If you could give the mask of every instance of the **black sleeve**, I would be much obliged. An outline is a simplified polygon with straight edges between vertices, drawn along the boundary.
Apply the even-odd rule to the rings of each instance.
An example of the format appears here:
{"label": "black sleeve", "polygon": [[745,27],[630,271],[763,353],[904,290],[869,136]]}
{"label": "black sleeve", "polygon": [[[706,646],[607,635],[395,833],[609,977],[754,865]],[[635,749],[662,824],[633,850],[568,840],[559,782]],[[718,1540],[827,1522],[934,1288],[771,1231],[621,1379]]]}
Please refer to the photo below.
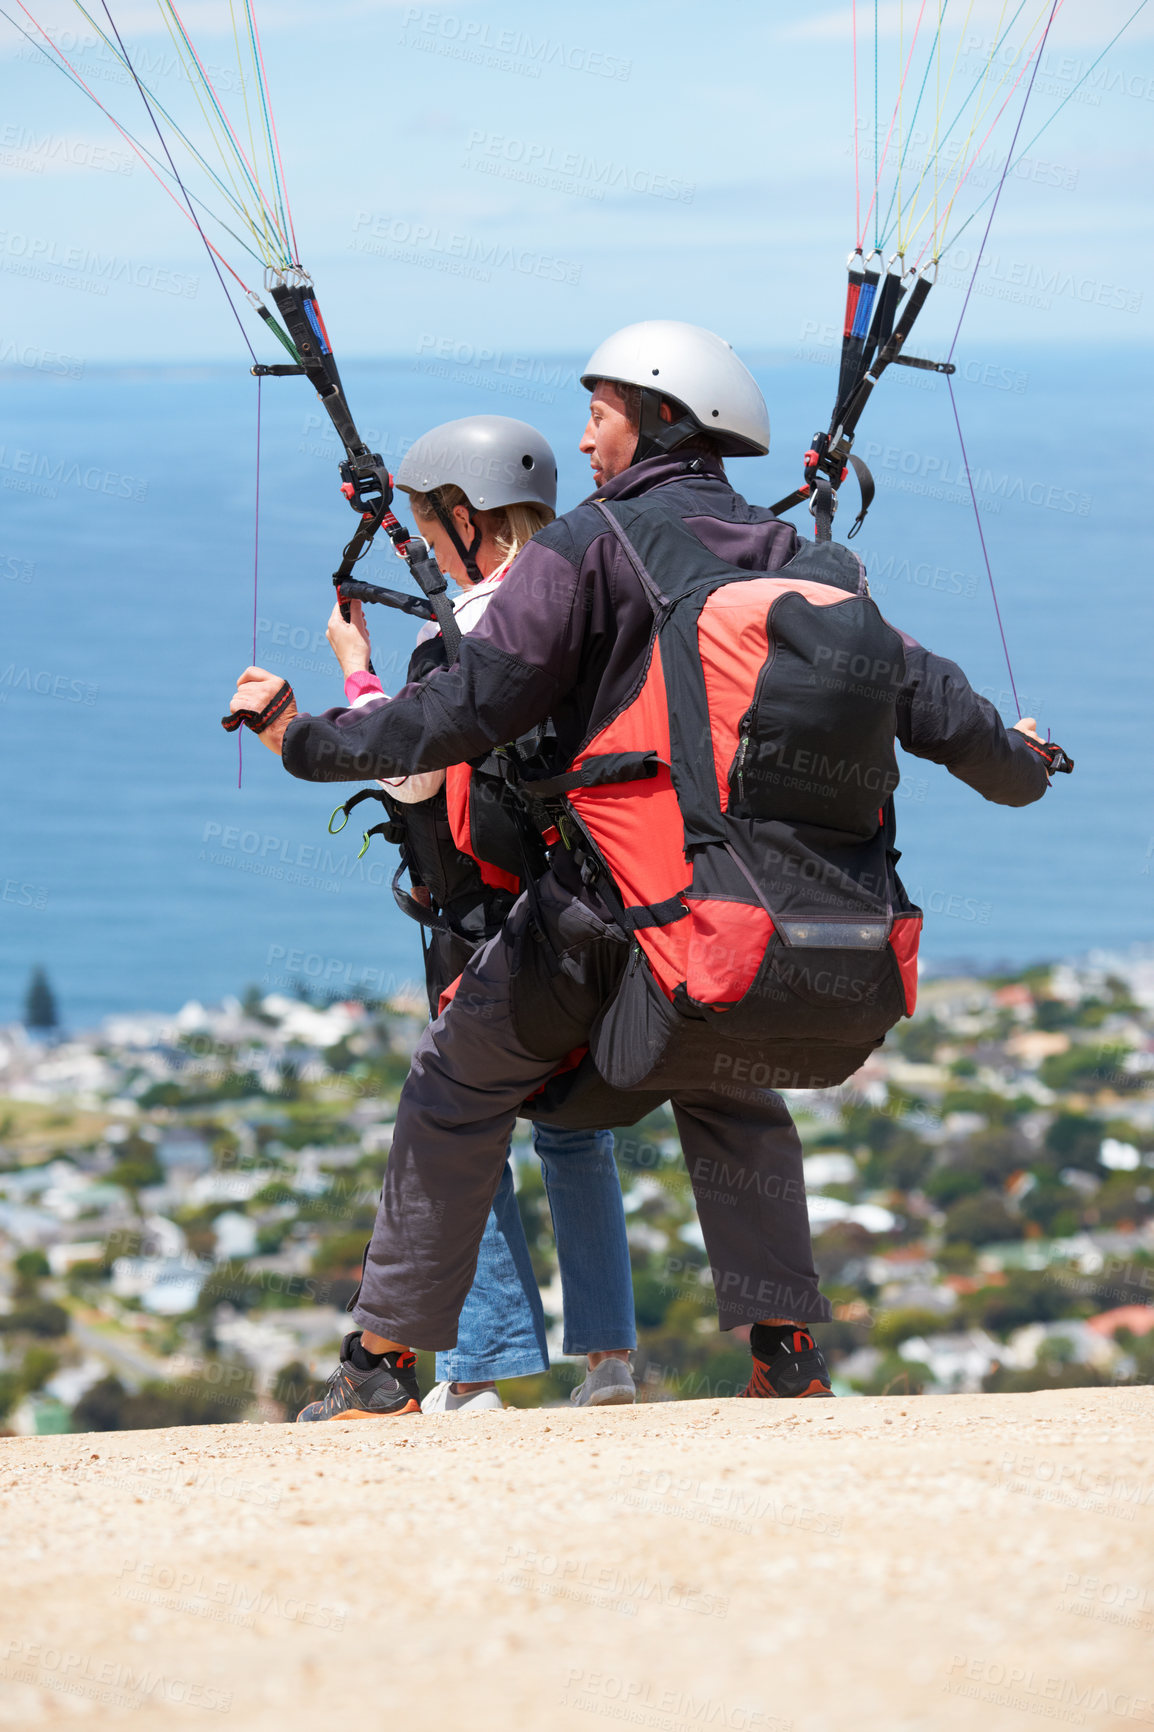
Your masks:
{"label": "black sleeve", "polygon": [[958,665],[917,645],[906,648],[907,680],[899,696],[897,712],[899,742],[906,751],[940,764],[991,802],[1017,807],[1039,800],[1048,788],[1047,763],[1022,733],[1006,729],[993,705],[973,689]]}
{"label": "black sleeve", "polygon": [[548,715],[556,692],[553,683],[542,668],[529,666],[466,634],[458,660],[452,667],[434,671],[419,684],[408,686],[395,698],[359,708],[341,708],[295,718],[286,732],[282,750],[284,768],[300,779],[324,782],[408,775],[463,763],[531,729]]}

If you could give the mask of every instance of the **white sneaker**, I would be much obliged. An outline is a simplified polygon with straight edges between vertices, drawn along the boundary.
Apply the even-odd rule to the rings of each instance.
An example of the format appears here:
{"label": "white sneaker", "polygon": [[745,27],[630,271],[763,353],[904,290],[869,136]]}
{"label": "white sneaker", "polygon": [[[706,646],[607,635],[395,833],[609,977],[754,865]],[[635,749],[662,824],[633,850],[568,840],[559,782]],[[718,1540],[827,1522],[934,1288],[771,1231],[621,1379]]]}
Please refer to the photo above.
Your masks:
{"label": "white sneaker", "polygon": [[451,1380],[434,1385],[421,1402],[421,1413],[467,1413],[476,1414],[489,1411],[504,1411],[504,1405],[496,1389],[488,1389],[467,1393],[453,1393]]}
{"label": "white sneaker", "polygon": [[585,1406],[634,1404],[636,1398],[636,1388],[629,1362],[616,1358],[607,1358],[587,1372],[585,1380],[571,1392],[570,1400],[574,1405]]}

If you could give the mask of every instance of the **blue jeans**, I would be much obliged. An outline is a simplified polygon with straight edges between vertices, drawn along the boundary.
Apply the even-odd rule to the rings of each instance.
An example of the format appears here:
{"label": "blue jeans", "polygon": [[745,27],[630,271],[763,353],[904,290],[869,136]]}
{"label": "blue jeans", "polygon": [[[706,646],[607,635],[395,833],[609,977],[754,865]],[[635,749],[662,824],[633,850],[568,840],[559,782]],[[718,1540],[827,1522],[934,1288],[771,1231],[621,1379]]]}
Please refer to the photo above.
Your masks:
{"label": "blue jeans", "polygon": [[[534,1123],[531,1134],[541,1165],[555,1233],[563,1299],[564,1326],[563,1351],[568,1355],[636,1346],[631,1270],[624,1214],[611,1132],[562,1130]],[[544,1313],[515,1196],[511,1164],[507,1161],[482,1239],[475,1278],[460,1317],[457,1347],[436,1355],[436,1380],[474,1382],[539,1374],[549,1369]]]}

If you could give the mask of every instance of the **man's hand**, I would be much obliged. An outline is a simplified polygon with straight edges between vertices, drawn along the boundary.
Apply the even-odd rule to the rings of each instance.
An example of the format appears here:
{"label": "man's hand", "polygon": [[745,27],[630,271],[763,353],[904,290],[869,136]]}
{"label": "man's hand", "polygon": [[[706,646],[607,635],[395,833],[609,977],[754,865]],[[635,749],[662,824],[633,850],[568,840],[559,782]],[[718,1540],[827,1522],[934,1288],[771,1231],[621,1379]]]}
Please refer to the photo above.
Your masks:
{"label": "man's hand", "polygon": [[1021,718],[1014,726],[1013,731],[1021,732],[1045,761],[1048,775],[1051,779],[1055,773],[1071,773],[1074,768],[1074,762],[1056,742],[1049,740],[1043,740],[1037,730],[1035,718]]}
{"label": "man's hand", "polygon": [[[234,716],[239,712],[259,713],[272,701],[285,683],[282,678],[263,669],[251,666],[243,671],[237,682],[237,690],[230,702],[230,711]],[[257,737],[271,751],[280,756],[285,732],[289,723],[297,714],[295,699],[290,699],[283,712],[265,729]]]}
{"label": "man's hand", "polygon": [[339,601],[334,607],[327,626],[326,635],[341,668],[342,674],[346,679],[351,673],[368,671],[371,660],[370,638],[361,601],[354,600],[349,603],[351,620],[345,621],[341,614],[341,605]]}

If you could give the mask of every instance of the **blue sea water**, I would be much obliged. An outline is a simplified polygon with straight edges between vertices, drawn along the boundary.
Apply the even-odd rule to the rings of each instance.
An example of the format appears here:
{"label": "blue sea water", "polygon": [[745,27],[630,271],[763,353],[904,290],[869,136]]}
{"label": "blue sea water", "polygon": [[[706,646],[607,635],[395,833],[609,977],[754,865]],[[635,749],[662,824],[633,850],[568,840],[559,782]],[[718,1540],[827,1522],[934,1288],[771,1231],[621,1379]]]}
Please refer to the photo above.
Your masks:
{"label": "blue sea water", "polygon": [[[3,850],[0,866],[0,1019],[16,1015],[31,965],[46,965],[69,1025],[84,1026],[110,1010],[176,1007],[190,997],[212,1000],[256,982],[268,990],[304,981],[324,991],[391,991],[420,973],[417,938],[390,898],[391,852],[378,840],[360,863],[357,816],[341,838],[325,831],[338,790],[296,782],[248,735],[239,790],[236,745],[218,726],[238,671],[251,659],[255,384],[242,367],[89,369],[78,380],[15,369],[0,375],[0,702]],[[931,963],[977,967],[1128,946],[1152,937],[1148,670],[1152,641],[1148,512],[1134,433],[1145,354],[1042,348],[960,361],[958,396],[1022,703],[1078,760],[1040,805],[1021,812],[988,806],[934,765],[907,759],[898,805],[906,884],[928,912],[924,951]],[[942,380],[892,371],[874,397],[857,442],[879,479],[878,499],[858,542],[883,609],[896,624],[960,663],[1010,720],[1015,711]],[[332,598],[329,577],[353,521],[335,488],[337,448],[314,396],[301,379],[265,383],[257,662],[292,679],[302,709],[341,702],[340,680],[322,635]],[[575,449],[584,409],[571,358],[508,371],[464,363],[429,372],[410,360],[345,365],[346,388],[364,430],[392,464],[415,435],[447,417],[488,410],[535,420],[559,449],[563,506],[588,492],[588,471]],[[752,498],[768,502],[794,485],[800,453],[827,414],[834,376],[821,355],[768,357],[757,370],[772,408],[775,448],[769,459],[731,464],[733,481]],[[376,663],[395,690],[416,622],[374,609]],[[365,574],[404,588],[405,568],[382,548]]]}

